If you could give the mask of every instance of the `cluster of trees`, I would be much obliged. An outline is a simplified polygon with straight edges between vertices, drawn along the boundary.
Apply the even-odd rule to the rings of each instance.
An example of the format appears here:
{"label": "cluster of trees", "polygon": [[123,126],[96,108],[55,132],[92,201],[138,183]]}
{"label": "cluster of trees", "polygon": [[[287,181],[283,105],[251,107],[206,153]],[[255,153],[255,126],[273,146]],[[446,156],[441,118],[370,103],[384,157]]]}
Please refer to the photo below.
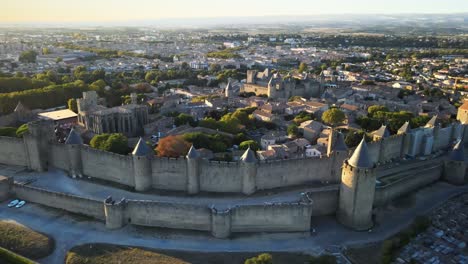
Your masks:
{"label": "cluster of trees", "polygon": [[187,133],[182,136],[184,140],[192,144],[196,148],[204,148],[212,150],[214,152],[225,152],[228,148],[232,146],[232,142],[233,142],[232,138],[225,136],[221,134],[208,134],[197,132],[193,133]]}
{"label": "cluster of trees", "polygon": [[[259,255],[245,260],[244,264],[272,264],[274,263],[272,255],[267,253],[263,253]],[[312,264],[336,264],[336,257],[335,257],[331,255],[319,255],[321,256],[314,257],[310,257],[310,258],[307,263]]]}
{"label": "cluster of trees", "polygon": [[36,51],[32,50],[28,50],[21,53],[19,57],[19,61],[25,63],[35,63],[36,61],[37,55],[38,55]]}
{"label": "cluster of trees", "polygon": [[75,50],[79,50],[91,52],[97,54],[97,56],[105,58],[117,58],[125,56],[130,57],[140,57],[149,59],[153,59],[160,58],[160,56],[156,54],[152,55],[146,55],[133,52],[129,51],[126,51],[107,49],[90,47],[77,45],[70,43],[64,43],[59,45],[62,47],[68,49]]}
{"label": "cluster of trees", "polygon": [[250,107],[248,108],[244,108],[238,109],[231,113],[227,113],[218,119],[216,116],[207,117],[199,121],[198,126],[205,127],[233,134],[236,134],[246,130],[254,130],[260,128],[274,129],[276,127],[275,123],[258,120],[251,114],[255,111],[256,107]]}
{"label": "cluster of trees", "polygon": [[345,35],[322,35],[319,37],[311,37],[307,39],[308,45],[318,47],[336,47],[340,46],[344,47],[355,46],[371,47],[392,48],[399,48],[403,49],[412,47],[417,48],[450,49],[464,49],[467,45],[466,41],[462,38],[455,39],[453,38],[449,40],[445,37],[428,36],[422,39],[418,36],[413,36],[409,35],[405,36],[387,35],[383,36],[371,35],[357,35],[353,36]]}
{"label": "cluster of trees", "polygon": [[51,84],[51,82],[47,80],[43,80],[35,78],[22,77],[18,77],[14,76],[16,77],[0,77],[0,93],[8,93],[12,92],[28,90],[40,88],[47,86]]}
{"label": "cluster of trees", "polygon": [[224,49],[219,51],[215,51],[209,52],[205,55],[209,58],[228,59],[239,58],[243,58],[238,54],[235,51],[239,50],[235,48],[227,48],[229,49]]}
{"label": "cluster of trees", "polygon": [[392,133],[396,133],[401,126],[406,122],[409,121],[411,127],[416,128],[425,125],[429,121],[430,117],[426,116],[414,116],[414,114],[406,111],[392,112],[384,106],[375,105],[368,108],[368,116],[362,117],[357,118],[356,122],[366,131],[373,131],[378,129],[382,124],[386,124],[388,129]]}
{"label": "cluster of trees", "polygon": [[90,142],[90,146],[96,149],[115,153],[124,155],[128,154],[131,150],[128,145],[128,139],[122,134],[118,133],[106,134],[95,135]]}
{"label": "cluster of trees", "polygon": [[44,109],[66,104],[67,100],[70,98],[76,98],[81,96],[82,92],[98,88],[91,85],[87,85],[81,81],[74,81],[76,82],[58,85],[52,85],[42,88],[0,94],[0,113],[5,114],[11,113],[19,102],[20,101],[31,109],[40,108]]}
{"label": "cluster of trees", "polygon": [[350,131],[346,134],[345,141],[346,145],[350,148],[354,148],[355,147],[360,143],[364,136],[365,136],[366,142],[368,142],[372,141],[372,139],[367,133],[362,130],[358,130],[360,131]]}

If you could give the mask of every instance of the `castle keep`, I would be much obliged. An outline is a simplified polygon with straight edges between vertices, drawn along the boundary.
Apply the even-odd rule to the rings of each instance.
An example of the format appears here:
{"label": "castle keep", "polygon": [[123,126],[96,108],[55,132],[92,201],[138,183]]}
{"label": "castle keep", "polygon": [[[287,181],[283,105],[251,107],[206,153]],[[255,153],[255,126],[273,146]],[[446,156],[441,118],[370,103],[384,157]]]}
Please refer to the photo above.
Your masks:
{"label": "castle keep", "polygon": [[[466,167],[463,141],[468,138],[468,129],[466,125],[455,123],[443,128],[437,125],[434,118],[425,127],[410,129],[408,124],[403,125],[396,135],[390,136],[385,133],[375,141],[367,143],[363,140],[354,151],[349,151],[344,143],[343,135],[335,131],[330,134],[328,155],[319,159],[302,158],[273,161],[259,161],[250,149],[246,151],[239,162],[223,162],[202,160],[194,147],[185,156],[177,159],[156,157],[141,139],[130,156],[124,156],[97,150],[83,144],[78,134],[73,130],[64,145],[52,141],[53,125],[48,121],[29,122],[29,132],[23,139],[0,137],[0,163],[23,166],[35,171],[42,171],[52,167],[66,171],[73,177],[85,176],[132,187],[138,192],[153,189],[185,192],[191,196],[202,192],[227,194],[232,193],[247,195],[273,189],[277,192],[296,187],[308,187],[308,191],[302,193],[297,200],[283,203],[246,204],[233,202],[231,206],[209,206],[196,203],[126,200],[115,201],[111,197],[102,201],[37,188],[0,179],[0,197],[11,195],[37,203],[87,215],[105,221],[108,228],[119,228],[127,224],[207,231],[220,238],[226,238],[233,233],[246,232],[303,232],[311,230],[311,218],[321,215],[336,215],[339,222],[348,227],[357,230],[365,230],[371,227],[373,210],[404,194],[414,191],[438,180],[444,180],[452,184],[460,185],[466,183]],[[397,161],[399,166],[386,166]]]}
{"label": "castle keep", "polygon": [[310,79],[306,76],[298,75],[289,75],[283,76],[278,73],[271,73],[270,69],[266,68],[262,73],[255,70],[247,70],[247,78],[246,82],[240,92],[250,93],[254,93],[257,95],[266,95],[270,98],[289,98],[293,96],[299,96],[308,97],[317,96],[320,92],[320,83],[317,82]]}

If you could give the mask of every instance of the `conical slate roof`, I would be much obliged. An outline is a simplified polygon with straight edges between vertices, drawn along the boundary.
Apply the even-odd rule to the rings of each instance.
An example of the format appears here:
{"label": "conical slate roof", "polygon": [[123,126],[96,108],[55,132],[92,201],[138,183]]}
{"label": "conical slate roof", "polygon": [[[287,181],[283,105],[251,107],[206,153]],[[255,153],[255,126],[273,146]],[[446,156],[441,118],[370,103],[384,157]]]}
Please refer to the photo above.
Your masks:
{"label": "conical slate roof", "polygon": [[253,163],[257,162],[257,159],[255,155],[254,150],[253,152],[250,148],[250,146],[244,153],[241,157],[240,160],[246,163]]}
{"label": "conical slate roof", "polygon": [[232,90],[233,88],[231,82],[232,82],[231,79],[229,79],[225,89],[228,91]]}
{"label": "conical slate roof", "polygon": [[409,133],[411,129],[409,125],[409,122],[407,121],[399,128],[398,133],[398,134],[402,134],[405,133],[405,134]]}
{"label": "conical slate roof", "polygon": [[390,136],[390,134],[386,127],[386,125],[382,125],[379,129],[373,132],[373,134],[382,138],[385,138]]}
{"label": "conical slate roof", "polygon": [[14,110],[14,112],[24,111],[28,111],[29,109],[24,106],[21,102],[20,100]]}
{"label": "conical slate roof", "polygon": [[337,134],[336,141],[333,147],[333,150],[336,151],[347,151],[348,149],[344,140],[343,134],[339,132]]}
{"label": "conical slate roof", "polygon": [[348,164],[357,168],[371,168],[373,167],[373,163],[370,159],[366,142],[364,137],[356,149],[351,157],[348,161]]}
{"label": "conical slate roof", "polygon": [[464,151],[464,147],[461,140],[459,140],[450,153],[450,159],[453,161],[464,161],[465,159]]}
{"label": "conical slate roof", "polygon": [[188,152],[186,156],[189,159],[195,159],[200,157],[200,155],[193,145],[192,145]]}
{"label": "conical slate roof", "polygon": [[429,120],[425,126],[426,127],[434,127],[436,126],[437,116],[436,114],[435,116],[434,116]]}
{"label": "conical slate roof", "polygon": [[81,137],[78,133],[74,128],[72,128],[69,134],[67,140],[66,138],[65,144],[74,145],[78,145],[83,144],[82,138]]}
{"label": "conical slate roof", "polygon": [[153,153],[152,149],[148,146],[141,137],[140,138],[132,153],[132,155],[137,156],[145,156],[149,155]]}

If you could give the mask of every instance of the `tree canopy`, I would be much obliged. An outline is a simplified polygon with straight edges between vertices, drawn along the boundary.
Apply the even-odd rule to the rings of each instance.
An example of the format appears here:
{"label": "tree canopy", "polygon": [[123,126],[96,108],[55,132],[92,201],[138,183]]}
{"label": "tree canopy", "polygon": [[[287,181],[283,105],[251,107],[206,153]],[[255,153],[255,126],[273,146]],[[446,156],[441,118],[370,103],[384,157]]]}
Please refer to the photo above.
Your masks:
{"label": "tree canopy", "polygon": [[21,53],[19,57],[19,61],[25,63],[35,63],[38,53],[33,50],[29,50]]}
{"label": "tree canopy", "polygon": [[98,149],[115,153],[125,155],[129,153],[130,152],[130,148],[128,146],[128,140],[123,134],[117,133],[113,133],[115,134],[104,134],[96,135],[92,138],[90,143],[91,147]]}
{"label": "tree canopy", "polygon": [[330,125],[335,126],[342,123],[345,119],[346,117],[343,111],[342,111],[337,108],[332,108],[330,109],[329,109],[322,114],[322,120],[326,123]]}
{"label": "tree canopy", "polygon": [[156,149],[158,156],[163,157],[170,157],[177,158],[183,156],[185,156],[190,148],[191,144],[185,140],[182,136],[178,135],[176,136],[168,136],[161,139],[159,141],[158,145]]}

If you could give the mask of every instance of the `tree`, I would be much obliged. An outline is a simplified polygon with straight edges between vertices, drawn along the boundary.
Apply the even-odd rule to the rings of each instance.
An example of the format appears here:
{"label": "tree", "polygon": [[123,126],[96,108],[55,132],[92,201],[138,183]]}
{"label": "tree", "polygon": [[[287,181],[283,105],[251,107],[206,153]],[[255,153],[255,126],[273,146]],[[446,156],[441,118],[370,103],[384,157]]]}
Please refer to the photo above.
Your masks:
{"label": "tree", "polygon": [[24,134],[28,132],[29,130],[29,128],[27,124],[24,124],[20,126],[16,131],[16,136],[20,138],[22,138]]}
{"label": "tree", "polygon": [[176,126],[180,126],[183,125],[188,124],[192,126],[196,126],[194,118],[190,115],[182,113],[180,114],[174,118],[174,123]]}
{"label": "tree", "polygon": [[211,64],[210,65],[210,72],[215,73],[221,71],[221,66],[219,64],[213,63]]}
{"label": "tree", "polygon": [[252,140],[248,140],[240,143],[239,148],[239,149],[243,150],[247,150],[249,147],[254,151],[256,151],[260,149],[260,147],[258,143],[256,141]]}
{"label": "tree", "polygon": [[42,48],[42,53],[43,55],[47,55],[52,53],[50,49],[46,47]]}
{"label": "tree", "polygon": [[357,146],[361,141],[364,135],[366,136],[366,141],[370,141],[371,139],[364,131],[360,130],[358,131],[352,131],[348,132],[345,138],[345,142],[346,144],[349,148],[353,148]]}
{"label": "tree", "polygon": [[301,73],[307,71],[308,67],[308,65],[306,63],[302,62],[301,62],[298,68],[298,72]]}
{"label": "tree", "polygon": [[128,146],[128,140],[123,134],[117,133],[113,133],[115,134],[104,134],[96,135],[92,138],[90,143],[91,147],[101,150],[125,155],[128,154],[129,150],[130,150]]}
{"label": "tree", "polygon": [[34,63],[36,62],[37,54],[36,52],[32,50],[28,50],[21,53],[19,57],[19,61],[25,63]]}
{"label": "tree", "polygon": [[248,259],[243,263],[246,264],[271,264],[273,263],[273,259],[271,255],[266,253],[264,253],[255,257]]}
{"label": "tree", "polygon": [[322,120],[326,123],[330,125],[335,126],[342,123],[345,119],[346,117],[343,111],[342,111],[337,108],[331,108],[323,113],[322,116]]}
{"label": "tree", "polygon": [[190,147],[190,143],[183,139],[183,137],[179,135],[175,136],[169,136],[165,137],[160,140],[156,149],[157,154],[161,157],[170,157],[177,158],[183,156],[187,154]]}
{"label": "tree", "polygon": [[296,124],[292,124],[288,126],[287,131],[288,135],[293,137],[297,137],[299,133],[299,130],[297,125]]}
{"label": "tree", "polygon": [[74,98],[70,98],[72,99],[69,99],[67,103],[68,105],[68,109],[76,113],[78,113],[77,100]]}
{"label": "tree", "polygon": [[373,117],[375,113],[380,112],[378,111],[383,112],[388,112],[389,110],[388,108],[382,105],[373,105],[368,108],[368,115],[371,117]]}

